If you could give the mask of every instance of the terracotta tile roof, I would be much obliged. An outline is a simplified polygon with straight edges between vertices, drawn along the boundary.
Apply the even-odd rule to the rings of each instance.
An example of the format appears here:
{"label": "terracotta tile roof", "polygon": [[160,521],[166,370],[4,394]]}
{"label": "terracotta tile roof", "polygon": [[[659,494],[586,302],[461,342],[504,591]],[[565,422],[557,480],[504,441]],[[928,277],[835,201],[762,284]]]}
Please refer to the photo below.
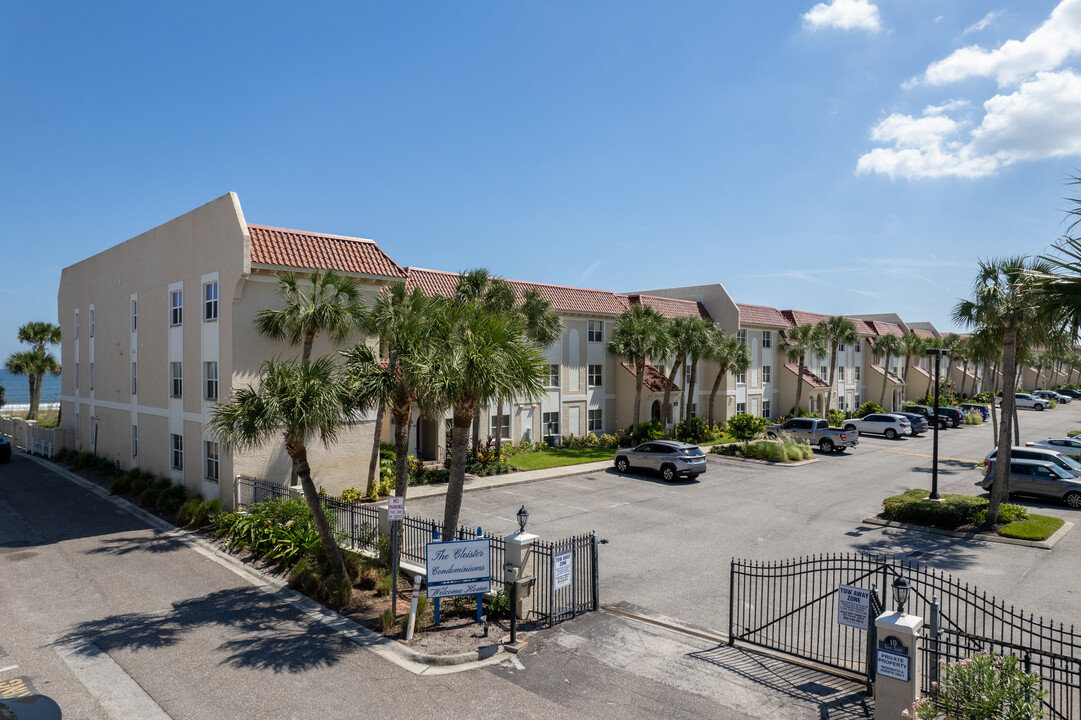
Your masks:
{"label": "terracotta tile roof", "polygon": [[[510,280],[506,280],[519,299],[530,289],[536,290],[540,296],[549,302],[556,311],[588,315],[618,315],[626,309],[626,303],[612,292]],[[406,270],[408,277],[406,284],[407,290],[419,287],[424,294],[449,297],[454,294],[460,274],[449,272],[409,267]]]}
{"label": "terracotta tile roof", "polygon": [[[813,387],[829,387],[829,383],[818,376],[805,367],[803,375],[803,380]],[[798,375],[799,368],[798,364],[786,364],[785,367],[794,375]]]}
{"label": "terracotta tile roof", "polygon": [[703,304],[697,301],[638,294],[630,294],[616,297],[626,298],[626,302],[630,304],[640,303],[655,310],[663,316],[670,319],[681,317],[700,317],[704,319],[712,320]]}
{"label": "terracotta tile roof", "polygon": [[[793,325],[805,325],[809,324],[814,325],[826,320],[833,316],[817,313],[813,313],[796,310],[785,310],[779,312]],[[871,335],[875,334],[873,330],[867,322],[858,318],[847,317],[854,325],[857,331],[861,335]]]}
{"label": "terracotta tile roof", "polygon": [[912,330],[918,337],[925,338],[937,338],[934,332],[925,329],[917,328],[913,328]]}
{"label": "terracotta tile roof", "polygon": [[893,372],[888,372],[880,365],[871,365],[871,369],[879,373],[885,373],[891,382],[895,384],[901,385],[905,384],[902,378]]}
{"label": "terracotta tile roof", "polygon": [[[654,365],[646,364],[643,382],[643,389],[652,392],[664,392],[667,382],[667,378]],[[621,365],[625,369],[633,376],[635,375],[635,370],[633,365],[623,361]],[[680,388],[673,382],[671,388],[673,392],[679,392]]]}
{"label": "terracotta tile roof", "polygon": [[771,307],[736,303],[739,313],[739,326],[751,326],[785,328],[790,327],[789,321],[777,310]]}
{"label": "terracotta tile roof", "polygon": [[865,321],[871,328],[875,334],[880,336],[885,335],[894,335],[902,338],[904,334],[900,326],[895,323],[873,320]]}
{"label": "terracotta tile roof", "polygon": [[251,240],[251,262],[273,266],[309,269],[332,269],[345,272],[399,279],[405,277],[405,272],[371,240],[248,224]]}

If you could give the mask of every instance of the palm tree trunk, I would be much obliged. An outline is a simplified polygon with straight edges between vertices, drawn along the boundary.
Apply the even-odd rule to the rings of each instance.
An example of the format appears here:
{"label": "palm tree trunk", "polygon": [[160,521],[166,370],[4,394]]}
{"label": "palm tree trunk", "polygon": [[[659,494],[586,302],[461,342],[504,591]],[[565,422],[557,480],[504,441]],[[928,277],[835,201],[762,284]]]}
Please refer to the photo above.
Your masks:
{"label": "palm tree trunk", "polygon": [[891,358],[891,354],[887,353],[885,355],[885,361],[883,367],[883,382],[879,405],[885,409],[884,400],[889,379],[889,362]]}
{"label": "palm tree trunk", "polygon": [[384,417],[384,404],[380,402],[377,407],[373,445],[369,463],[368,479],[366,493],[367,497],[373,497],[377,492],[379,472],[380,447],[382,426]]}
{"label": "palm tree trunk", "polygon": [[637,363],[636,372],[636,388],[633,415],[633,419],[632,432],[636,445],[640,439],[639,427],[641,415],[641,409],[642,389],[644,381],[645,363],[642,361]]}
{"label": "palm tree trunk", "polygon": [[408,485],[408,468],[407,464],[408,452],[409,431],[411,422],[411,408],[408,404],[392,408],[394,428],[395,450],[395,496],[400,497],[406,497]]}
{"label": "palm tree trunk", "polygon": [[326,516],[312,478],[306,454],[306,448],[301,438],[286,438],[286,448],[293,462],[293,469],[299,479],[307,505],[312,513],[315,525],[332,572],[339,581],[346,580],[348,576],[341,553]]}
{"label": "palm tree trunk", "polygon": [[472,456],[474,460],[479,452],[480,426],[480,411],[476,410],[472,418]]}
{"label": "palm tree trunk", "polygon": [[497,402],[496,426],[495,441],[495,461],[498,465],[502,456],[501,448],[502,442],[503,407],[503,402],[501,398]]}
{"label": "palm tree trunk", "polygon": [[962,399],[966,397],[964,392],[967,380],[969,363],[968,360],[965,360],[962,367],[963,374],[962,375],[962,382],[960,390],[960,395]]}
{"label": "palm tree trunk", "polygon": [[802,397],[804,379],[803,379],[805,356],[801,354],[799,358],[797,380],[797,391],[793,416],[798,418],[800,412]]}
{"label": "palm tree trunk", "polygon": [[996,408],[997,408],[996,404],[994,401],[994,396],[992,395],[991,407],[990,411],[992,424],[993,433],[993,437],[996,438],[998,437],[998,416]]}
{"label": "palm tree trunk", "polygon": [[829,385],[827,392],[826,410],[825,414],[827,418],[832,407],[833,396],[836,383],[837,345],[833,344],[831,349]]}
{"label": "palm tree trunk", "polygon": [[710,429],[713,429],[715,414],[714,416],[715,397],[719,390],[720,385],[723,378],[726,373],[726,369],[721,368],[718,372],[712,387],[709,399],[708,418]]}
{"label": "palm tree trunk", "polygon": [[994,525],[998,520],[1001,503],[1008,496],[1011,446],[1011,426],[1016,407],[1013,383],[1016,376],[1016,330],[1008,327],[1003,334],[1003,377],[1007,384],[1003,389],[1002,406],[1002,421],[999,428],[994,479],[991,487],[988,514],[988,522]]}
{"label": "palm tree trunk", "polygon": [[442,540],[447,541],[456,539],[463,493],[469,425],[474,416],[473,407],[466,405],[454,405],[452,425],[452,455],[445,504]]}
{"label": "palm tree trunk", "polygon": [[1014,445],[1020,445],[1018,411],[1017,407],[1015,402],[1013,410],[1013,421]]}
{"label": "palm tree trunk", "polygon": [[29,406],[26,418],[28,420],[36,420],[38,416],[40,399],[40,393],[41,389],[38,375],[34,373],[28,373],[29,391]]}
{"label": "palm tree trunk", "polygon": [[691,405],[694,404],[694,394],[697,375],[698,359],[696,356],[691,365],[691,373],[688,385],[688,391],[686,407],[686,421],[689,421],[691,417],[690,410]]}
{"label": "palm tree trunk", "polygon": [[664,428],[667,433],[669,426],[673,420],[670,406],[671,394],[671,389],[676,375],[683,361],[683,356],[677,356],[667,381],[664,395],[662,408]]}

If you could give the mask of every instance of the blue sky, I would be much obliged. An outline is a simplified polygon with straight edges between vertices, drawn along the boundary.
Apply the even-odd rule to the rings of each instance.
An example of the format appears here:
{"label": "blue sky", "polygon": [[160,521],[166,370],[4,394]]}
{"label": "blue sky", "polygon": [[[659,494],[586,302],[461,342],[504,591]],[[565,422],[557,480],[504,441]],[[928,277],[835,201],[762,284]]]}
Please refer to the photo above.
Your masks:
{"label": "blue sky", "polygon": [[4,140],[0,180],[0,358],[16,350],[15,329],[27,319],[55,319],[60,269],[230,191],[237,191],[249,222],[373,238],[400,264],[450,270],[484,266],[505,277],[619,291],[722,282],[736,301],[827,313],[894,312],[950,330],[949,309],[967,293],[979,258],[1042,252],[1063,233],[1069,175],[1081,173],[1081,1],[843,0],[756,3],[704,2],[212,3],[6,3],[0,6],[0,136]]}

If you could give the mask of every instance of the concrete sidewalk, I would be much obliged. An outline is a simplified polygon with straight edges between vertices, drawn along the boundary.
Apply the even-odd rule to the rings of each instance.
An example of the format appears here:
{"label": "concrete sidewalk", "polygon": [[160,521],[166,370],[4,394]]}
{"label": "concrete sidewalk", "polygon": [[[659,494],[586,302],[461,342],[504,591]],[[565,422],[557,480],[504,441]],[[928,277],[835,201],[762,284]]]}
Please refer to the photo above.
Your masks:
{"label": "concrete sidewalk", "polygon": [[[604,461],[526,471],[521,471],[484,477],[468,474],[465,477],[464,491],[487,489],[530,482],[540,480],[605,471],[613,467],[613,460]],[[447,491],[447,483],[429,485],[411,486],[408,491],[408,497],[415,499],[434,496],[445,495]]]}

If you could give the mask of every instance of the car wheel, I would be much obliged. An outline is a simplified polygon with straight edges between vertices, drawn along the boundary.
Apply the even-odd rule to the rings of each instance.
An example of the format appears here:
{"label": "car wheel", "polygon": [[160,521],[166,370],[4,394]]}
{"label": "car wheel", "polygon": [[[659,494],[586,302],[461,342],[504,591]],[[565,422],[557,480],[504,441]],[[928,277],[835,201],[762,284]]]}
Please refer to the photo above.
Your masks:
{"label": "car wheel", "polygon": [[672,465],[667,465],[667,464],[661,467],[661,473],[662,477],[665,482],[671,482],[675,480],[677,476],[675,469]]}
{"label": "car wheel", "polygon": [[701,473],[696,473],[687,476],[687,479],[693,481],[697,480]]}
{"label": "car wheel", "polygon": [[770,440],[776,440],[777,438],[776,434],[771,432],[767,432],[769,433],[766,433],[766,438]]}
{"label": "car wheel", "polygon": [[1042,411],[1044,408],[1045,407],[1041,404],[1036,404],[1034,409],[1037,411]]}
{"label": "car wheel", "polygon": [[629,463],[625,457],[618,457],[615,463],[616,470],[620,473],[626,473],[629,468]]}
{"label": "car wheel", "polygon": [[819,447],[822,452],[828,453],[834,451],[834,443],[830,439],[824,438],[819,442]]}
{"label": "car wheel", "polygon": [[1077,492],[1069,492],[1064,498],[1065,503],[1070,507],[1076,509],[1081,509],[1081,493]]}
{"label": "car wheel", "polygon": [[886,428],[883,434],[885,438],[891,440],[896,439],[898,433],[894,429],[890,428]]}

